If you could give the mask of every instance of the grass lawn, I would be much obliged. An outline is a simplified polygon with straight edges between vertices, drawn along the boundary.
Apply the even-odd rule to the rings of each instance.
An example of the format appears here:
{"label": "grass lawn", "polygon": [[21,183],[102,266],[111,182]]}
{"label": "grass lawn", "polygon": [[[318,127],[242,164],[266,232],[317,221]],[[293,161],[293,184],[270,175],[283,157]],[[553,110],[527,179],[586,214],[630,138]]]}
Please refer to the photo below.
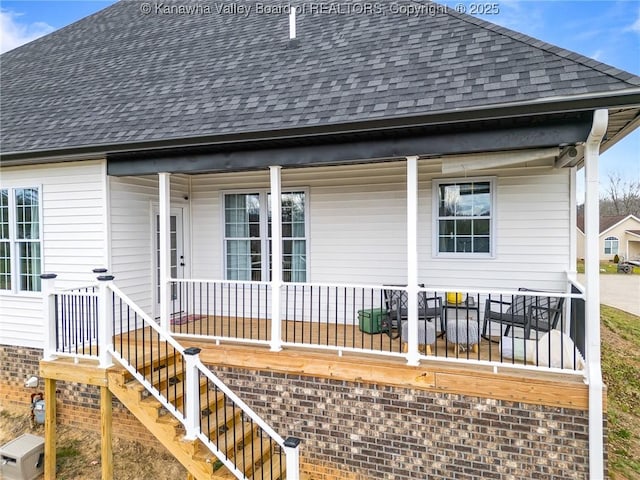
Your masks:
{"label": "grass lawn", "polygon": [[640,479],[640,317],[603,305],[601,309],[602,327],[602,365],[604,380],[607,386],[608,408],[608,456],[610,477],[619,480]]}
{"label": "grass lawn", "polygon": [[[605,274],[617,274],[617,264],[610,262],[600,262],[600,273]],[[577,260],[577,273],[585,273],[584,260]],[[637,274],[640,270],[638,267],[632,267],[632,274]],[[621,275],[625,275],[622,272]]]}

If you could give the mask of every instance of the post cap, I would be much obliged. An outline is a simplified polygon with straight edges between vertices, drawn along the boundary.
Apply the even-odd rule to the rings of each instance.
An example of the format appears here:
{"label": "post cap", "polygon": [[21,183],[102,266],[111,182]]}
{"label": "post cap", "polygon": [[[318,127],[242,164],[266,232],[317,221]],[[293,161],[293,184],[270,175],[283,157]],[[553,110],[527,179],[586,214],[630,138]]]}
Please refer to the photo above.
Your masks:
{"label": "post cap", "polygon": [[98,282],[99,281],[110,281],[114,280],[115,277],[112,275],[101,275],[97,277]]}
{"label": "post cap", "polygon": [[294,437],[288,437],[284,442],[284,446],[288,448],[297,448],[301,442],[302,441],[298,438]]}
{"label": "post cap", "polygon": [[95,268],[91,271],[96,274],[101,274],[109,272],[107,268],[102,268],[103,267],[99,268]]}
{"label": "post cap", "polygon": [[184,350],[184,352],[185,355],[196,355],[200,353],[201,351],[201,349],[197,347],[190,347]]}
{"label": "post cap", "polygon": [[57,274],[53,273],[45,273],[40,275],[40,278],[44,280],[54,279],[57,278]]}

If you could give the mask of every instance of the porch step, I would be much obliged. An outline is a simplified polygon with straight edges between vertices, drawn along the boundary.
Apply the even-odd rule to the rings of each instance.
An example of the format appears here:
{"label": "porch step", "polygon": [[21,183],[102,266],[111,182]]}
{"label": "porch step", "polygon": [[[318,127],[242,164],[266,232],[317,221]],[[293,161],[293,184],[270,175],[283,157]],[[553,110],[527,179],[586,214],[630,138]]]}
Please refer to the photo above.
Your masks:
{"label": "porch step", "polygon": [[279,457],[270,457],[267,461],[263,463],[261,467],[256,470],[250,478],[253,480],[264,480],[273,478],[280,480],[284,478],[285,472],[285,467],[284,462],[274,461],[274,459]]}
{"label": "porch step", "polygon": [[[201,426],[213,444],[250,479],[262,480],[264,473],[264,479],[275,480],[284,480],[284,457],[280,458],[279,448],[269,437],[261,435],[258,426],[243,418],[242,410],[225,401],[224,393],[214,390],[208,390],[207,378],[202,378],[200,384]],[[121,366],[109,369],[107,376],[110,390],[185,467],[196,480],[231,479],[237,478],[200,440],[184,441],[185,430],[181,422],[166,410],[162,404],[139,382]],[[148,353],[138,358],[138,367],[149,381],[180,411],[184,402],[183,391],[184,373],[182,369],[182,361],[172,355],[165,356]]]}
{"label": "porch step", "polygon": [[[160,381],[164,378],[179,375],[184,373],[184,368],[181,356],[177,357],[173,354],[167,356],[161,355],[152,355],[148,354],[140,354],[137,358],[133,358],[127,361],[137,369],[138,373],[151,382]],[[127,370],[121,368],[122,380],[123,385],[135,379]]]}

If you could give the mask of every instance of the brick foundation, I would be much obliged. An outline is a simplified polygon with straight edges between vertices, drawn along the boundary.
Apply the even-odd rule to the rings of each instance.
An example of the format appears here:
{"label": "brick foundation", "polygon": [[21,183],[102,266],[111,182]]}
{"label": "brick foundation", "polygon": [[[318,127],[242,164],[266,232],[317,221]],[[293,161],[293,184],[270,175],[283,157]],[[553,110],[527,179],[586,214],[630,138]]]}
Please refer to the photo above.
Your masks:
{"label": "brick foundation", "polygon": [[216,367],[214,372],[283,436],[295,436],[302,439],[301,458],[302,469],[314,480],[409,479],[441,478],[454,479],[513,479],[518,478],[585,479],[588,473],[588,413],[584,411],[393,387],[270,372]]}
{"label": "brick foundation", "polygon": [[[0,364],[2,368],[0,372],[0,407],[5,406],[23,407],[26,414],[29,410],[31,393],[43,391],[44,385],[41,378],[39,387],[35,389],[24,387],[24,380],[32,376],[38,376],[39,368],[39,362],[42,357],[42,350],[29,348],[0,345]],[[80,429],[100,432],[100,396],[98,387],[68,382],[58,381],[56,386],[59,391],[57,398],[57,419],[59,423]],[[135,441],[156,447],[165,451],[163,447],[151,433],[114,397],[113,404],[113,437],[122,439]]]}
{"label": "brick foundation", "polygon": [[[301,470],[312,480],[424,479],[429,478],[465,479],[516,479],[520,478],[583,479],[588,477],[588,415],[586,411],[363,383],[227,367],[214,367],[213,371],[278,432],[284,437],[293,436],[301,438]],[[8,404],[28,406],[30,394],[35,390],[23,387],[24,379],[37,374],[42,350],[0,346],[0,406]],[[58,422],[79,428],[100,431],[98,387],[58,382]],[[163,448],[138,420],[114,398],[114,436]]]}

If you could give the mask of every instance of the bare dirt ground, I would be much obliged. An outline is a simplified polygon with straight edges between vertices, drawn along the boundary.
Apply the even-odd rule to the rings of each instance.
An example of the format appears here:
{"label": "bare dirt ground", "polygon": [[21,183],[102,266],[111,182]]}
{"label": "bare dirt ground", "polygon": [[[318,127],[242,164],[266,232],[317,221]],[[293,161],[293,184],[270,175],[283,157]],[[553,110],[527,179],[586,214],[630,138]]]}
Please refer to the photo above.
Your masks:
{"label": "bare dirt ground", "polygon": [[[164,480],[187,479],[187,471],[171,456],[136,442],[113,439],[113,461],[114,479],[123,480]],[[101,480],[100,445],[100,434],[74,429],[58,424],[57,467],[56,480]],[[28,408],[22,409],[12,407],[0,409],[0,446],[25,433],[29,433],[44,437],[44,429],[42,425],[30,426]]]}

